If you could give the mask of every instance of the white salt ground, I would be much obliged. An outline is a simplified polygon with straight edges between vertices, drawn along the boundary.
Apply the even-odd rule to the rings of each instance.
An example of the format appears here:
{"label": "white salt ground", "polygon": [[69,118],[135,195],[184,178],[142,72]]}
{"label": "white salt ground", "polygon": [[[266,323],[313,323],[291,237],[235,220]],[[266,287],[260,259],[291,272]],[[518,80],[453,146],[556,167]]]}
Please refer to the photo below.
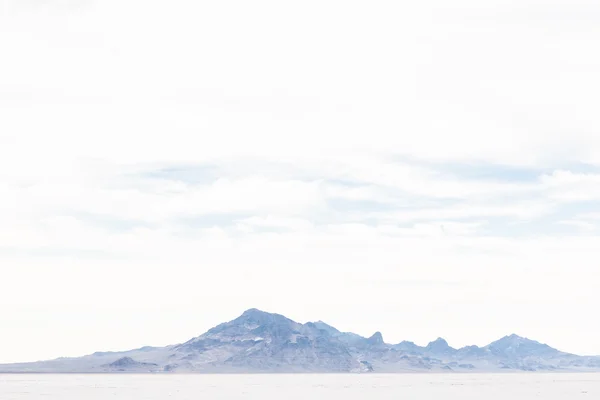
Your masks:
{"label": "white salt ground", "polygon": [[297,400],[341,399],[348,400],[402,399],[419,400],[444,399],[469,400],[521,400],[540,399],[549,400],[600,399],[600,374],[490,374],[454,375],[450,374],[342,375],[17,375],[0,375],[0,400],[83,400],[166,400],[216,399]]}

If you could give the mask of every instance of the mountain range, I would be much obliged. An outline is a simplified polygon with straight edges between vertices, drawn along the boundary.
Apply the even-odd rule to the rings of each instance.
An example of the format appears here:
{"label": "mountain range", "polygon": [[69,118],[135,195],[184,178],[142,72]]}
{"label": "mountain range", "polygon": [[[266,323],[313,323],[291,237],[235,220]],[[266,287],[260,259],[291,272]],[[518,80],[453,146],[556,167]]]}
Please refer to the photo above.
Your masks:
{"label": "mountain range", "polygon": [[370,372],[389,373],[414,372],[482,372],[521,371],[600,371],[600,357],[580,356],[563,352],[536,341],[515,335],[506,336],[483,347],[469,346],[458,349],[452,348],[442,337],[423,347],[407,341],[396,344],[387,344],[379,331],[367,338],[353,333],[342,332],[322,321],[301,324],[281,315],[250,309],[234,320],[218,325],[205,333],[184,343],[163,347],[147,347],[121,352],[100,352],[77,358],[66,358],[30,363],[0,365],[0,372],[11,373],[160,373],[194,372],[201,373],[324,373]]}

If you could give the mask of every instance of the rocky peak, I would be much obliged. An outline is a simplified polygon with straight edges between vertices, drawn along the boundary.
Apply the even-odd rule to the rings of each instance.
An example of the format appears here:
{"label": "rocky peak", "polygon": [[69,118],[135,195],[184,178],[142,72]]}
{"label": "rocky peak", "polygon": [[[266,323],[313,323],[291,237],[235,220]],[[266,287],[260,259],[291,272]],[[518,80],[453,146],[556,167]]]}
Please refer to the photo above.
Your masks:
{"label": "rocky peak", "polygon": [[410,353],[421,353],[423,350],[423,348],[410,341],[403,341],[400,343],[395,345],[394,348],[397,350]]}
{"label": "rocky peak", "polygon": [[252,308],[246,311],[240,316],[227,324],[234,326],[244,327],[251,330],[260,327],[267,327],[289,325],[297,324],[295,322],[279,314],[271,313]]}
{"label": "rocky peak", "polygon": [[295,332],[303,326],[281,315],[266,312],[253,308],[246,311],[237,318],[231,321],[223,323],[211,329],[202,335],[176,347],[176,349],[185,350],[203,351],[214,346],[218,343],[229,343],[247,341],[252,342],[256,342],[268,339],[272,339],[280,341],[285,341]]}
{"label": "rocky peak", "polygon": [[427,345],[428,348],[436,346],[437,347],[447,347],[449,346],[447,341],[444,339],[440,337],[435,340],[431,342]]}
{"label": "rocky peak", "polygon": [[243,312],[241,316],[236,319],[239,320],[253,320],[259,322],[267,321],[271,321],[275,319],[288,319],[280,315],[267,312],[255,308],[251,308]]}
{"label": "rocky peak", "polygon": [[319,320],[319,321],[313,323],[309,323],[306,325],[313,326],[317,329],[327,332],[330,335],[335,337],[336,336],[340,335],[341,333],[339,330],[332,326],[324,322]]}
{"label": "rocky peak", "polygon": [[510,357],[539,356],[543,355],[548,356],[561,354],[561,352],[547,345],[515,334],[511,334],[489,344],[486,348],[496,355]]}
{"label": "rocky peak", "polygon": [[381,332],[377,331],[379,332],[374,333],[372,336],[367,339],[367,342],[371,345],[383,345],[385,344]]}
{"label": "rocky peak", "polygon": [[360,347],[365,345],[368,340],[359,335],[349,332],[342,332],[334,327],[322,321],[318,321],[313,323],[310,322],[304,325],[311,328],[315,328],[321,332],[324,332],[331,337],[337,339],[343,343],[349,346],[354,347]]}
{"label": "rocky peak", "polygon": [[515,334],[504,336],[504,337],[496,341],[489,344],[488,347],[494,347],[494,348],[506,350],[506,349],[515,348],[519,347],[523,345],[539,345],[539,343],[517,335]]}
{"label": "rocky peak", "polygon": [[451,348],[446,340],[440,337],[434,341],[431,342],[427,345],[425,349],[430,352],[433,353],[446,354],[450,353],[455,352],[455,349]]}
{"label": "rocky peak", "polygon": [[474,359],[482,357],[484,357],[487,353],[486,349],[478,347],[479,346],[473,345],[469,345],[471,346],[466,346],[459,349],[456,354],[459,358],[463,359],[465,358],[470,359]]}

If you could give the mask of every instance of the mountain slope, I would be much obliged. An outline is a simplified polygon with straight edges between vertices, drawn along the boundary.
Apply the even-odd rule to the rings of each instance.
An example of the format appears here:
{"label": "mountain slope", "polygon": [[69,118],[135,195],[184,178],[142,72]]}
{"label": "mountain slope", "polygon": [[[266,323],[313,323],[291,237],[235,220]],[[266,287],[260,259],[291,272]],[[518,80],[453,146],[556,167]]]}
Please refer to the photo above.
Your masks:
{"label": "mountain slope", "polygon": [[215,366],[232,370],[237,369],[261,372],[278,371],[284,372],[309,371],[336,372],[361,371],[361,365],[343,342],[311,324],[300,324],[280,315],[267,313],[254,309],[245,312],[237,319],[213,328],[204,334],[181,345],[175,346],[173,350],[187,353],[186,359],[196,368],[203,368],[208,360]]}
{"label": "mountain slope", "polygon": [[470,346],[459,349],[452,348],[442,337],[423,347],[405,341],[395,345],[386,344],[380,331],[367,338],[353,333],[342,332],[321,321],[301,324],[282,315],[269,313],[251,308],[234,320],[218,325],[201,335],[181,344],[163,347],[148,347],[122,352],[100,352],[77,358],[62,358],[55,360],[32,363],[0,365],[0,372],[95,372],[99,373],[126,372],[195,372],[204,373],[289,372],[418,372],[441,371],[527,371],[550,370],[560,371],[587,370],[600,370],[600,357],[582,357],[562,352],[541,343],[515,335],[506,336],[484,347]]}

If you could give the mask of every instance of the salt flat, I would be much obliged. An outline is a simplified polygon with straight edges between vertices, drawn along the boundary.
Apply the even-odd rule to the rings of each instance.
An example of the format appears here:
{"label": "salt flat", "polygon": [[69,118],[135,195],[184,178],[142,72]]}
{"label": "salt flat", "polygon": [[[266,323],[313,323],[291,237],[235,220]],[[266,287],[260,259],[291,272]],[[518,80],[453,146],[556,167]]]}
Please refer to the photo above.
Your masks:
{"label": "salt flat", "polygon": [[273,400],[283,398],[287,400],[299,399],[329,399],[361,400],[367,397],[371,399],[400,399],[423,400],[427,399],[494,400],[526,400],[536,398],[548,400],[600,399],[600,374],[582,374],[508,373],[504,374],[383,374],[346,375],[323,374],[271,375],[160,375],[109,374],[71,375],[30,375],[24,374],[0,375],[0,399],[5,400],[40,399],[53,400],[113,400],[213,399],[259,399]]}

